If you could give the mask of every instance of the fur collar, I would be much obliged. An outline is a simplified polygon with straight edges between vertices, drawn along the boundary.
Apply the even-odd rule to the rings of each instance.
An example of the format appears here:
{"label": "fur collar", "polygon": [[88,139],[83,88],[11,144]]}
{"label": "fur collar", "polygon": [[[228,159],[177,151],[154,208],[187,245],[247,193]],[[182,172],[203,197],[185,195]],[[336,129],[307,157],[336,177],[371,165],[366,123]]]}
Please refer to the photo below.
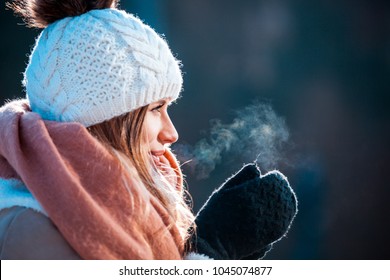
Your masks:
{"label": "fur collar", "polygon": [[17,179],[12,179],[14,178],[8,179],[0,178],[0,210],[6,208],[15,206],[19,206],[33,209],[47,216],[49,216],[40,204],[26,187],[23,182]]}

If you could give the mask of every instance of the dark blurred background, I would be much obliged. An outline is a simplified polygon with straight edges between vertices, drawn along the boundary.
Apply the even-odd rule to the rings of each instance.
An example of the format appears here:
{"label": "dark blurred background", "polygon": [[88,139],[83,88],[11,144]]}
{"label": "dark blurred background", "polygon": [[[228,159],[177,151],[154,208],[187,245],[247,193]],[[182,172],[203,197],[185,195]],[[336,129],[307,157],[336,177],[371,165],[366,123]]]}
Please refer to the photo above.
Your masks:
{"label": "dark blurred background", "polygon": [[[183,63],[184,79],[183,97],[171,109],[171,116],[180,135],[180,142],[189,147],[208,137],[212,120],[217,119],[227,124],[233,121],[234,113],[256,101],[267,102],[278,116],[284,120],[290,136],[279,149],[280,157],[273,167],[282,171],[287,176],[299,199],[299,213],[287,237],[275,245],[267,259],[390,259],[390,185],[386,176],[390,165],[390,95],[390,1],[366,0],[343,1],[327,0],[264,1],[246,0],[181,1],[177,0],[123,0],[120,7],[137,15],[167,39],[172,50]],[[1,104],[7,99],[24,96],[21,82],[29,53],[40,30],[28,29],[10,11],[3,8],[0,19],[2,29],[0,91]],[[208,176],[199,178],[188,163],[183,167],[196,212],[206,200],[211,191],[246,162],[255,160],[257,153],[253,150],[253,158],[242,158],[226,150],[221,155],[220,161]],[[247,142],[241,149],[251,150]]]}

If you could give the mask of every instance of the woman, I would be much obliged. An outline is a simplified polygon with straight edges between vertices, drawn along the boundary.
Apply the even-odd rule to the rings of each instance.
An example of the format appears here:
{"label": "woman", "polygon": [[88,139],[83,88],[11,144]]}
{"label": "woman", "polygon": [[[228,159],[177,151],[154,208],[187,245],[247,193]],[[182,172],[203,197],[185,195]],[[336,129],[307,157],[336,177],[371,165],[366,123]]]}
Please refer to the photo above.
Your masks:
{"label": "woman", "polygon": [[[130,14],[116,8],[117,1],[81,1],[17,0],[9,4],[30,26],[44,28],[37,40],[24,76],[27,100],[12,101],[0,109],[0,195],[0,232],[1,259],[183,259],[193,250],[215,258],[241,258],[257,253],[256,258],[261,257],[270,244],[285,234],[295,214],[295,197],[285,180],[278,177],[271,189],[287,193],[287,203],[291,209],[283,225],[260,243],[257,236],[252,238],[257,245],[242,253],[226,253],[231,244],[221,244],[208,237],[207,224],[218,225],[222,203],[218,193],[213,195],[210,204],[217,203],[217,207],[204,207],[196,228],[193,214],[186,199],[180,167],[168,146],[179,138],[168,114],[168,106],[178,98],[182,85],[180,64],[173,56],[166,42],[152,29]],[[227,182],[257,187],[260,183],[260,172],[251,165]],[[213,231],[222,240],[222,226]],[[247,215],[254,224],[250,210]],[[222,212],[231,207],[229,202]],[[237,243],[232,247],[244,247]]]}

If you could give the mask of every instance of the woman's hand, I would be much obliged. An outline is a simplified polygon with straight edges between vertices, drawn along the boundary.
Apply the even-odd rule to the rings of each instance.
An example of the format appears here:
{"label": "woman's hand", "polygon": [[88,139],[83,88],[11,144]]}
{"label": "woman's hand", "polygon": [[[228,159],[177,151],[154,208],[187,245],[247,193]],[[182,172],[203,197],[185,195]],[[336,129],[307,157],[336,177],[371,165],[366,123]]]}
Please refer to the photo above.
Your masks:
{"label": "woman's hand", "polygon": [[206,255],[215,259],[261,259],[271,247],[273,243],[281,239],[287,232],[297,212],[297,199],[285,176],[277,171],[270,172],[263,176],[255,164],[248,164],[224,183],[221,187],[214,192],[199,212],[195,220],[197,227],[196,233],[192,239],[193,245],[198,253]]}
{"label": "woman's hand", "polygon": [[178,176],[171,166],[170,162],[169,161],[164,155],[162,156],[156,156],[152,155],[152,159],[153,159],[155,165],[162,175],[172,187],[176,187],[178,182]]}

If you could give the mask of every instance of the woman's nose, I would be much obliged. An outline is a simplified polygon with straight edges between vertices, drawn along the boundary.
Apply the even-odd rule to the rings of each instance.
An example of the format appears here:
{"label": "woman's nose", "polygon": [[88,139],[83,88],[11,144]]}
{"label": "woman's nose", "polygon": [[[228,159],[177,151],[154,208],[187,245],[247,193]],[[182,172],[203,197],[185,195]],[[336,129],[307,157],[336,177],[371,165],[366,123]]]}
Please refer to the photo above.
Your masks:
{"label": "woman's nose", "polygon": [[162,144],[171,144],[175,143],[178,139],[179,138],[178,133],[170,118],[167,116],[165,121],[163,124],[162,130],[160,132],[159,139]]}

